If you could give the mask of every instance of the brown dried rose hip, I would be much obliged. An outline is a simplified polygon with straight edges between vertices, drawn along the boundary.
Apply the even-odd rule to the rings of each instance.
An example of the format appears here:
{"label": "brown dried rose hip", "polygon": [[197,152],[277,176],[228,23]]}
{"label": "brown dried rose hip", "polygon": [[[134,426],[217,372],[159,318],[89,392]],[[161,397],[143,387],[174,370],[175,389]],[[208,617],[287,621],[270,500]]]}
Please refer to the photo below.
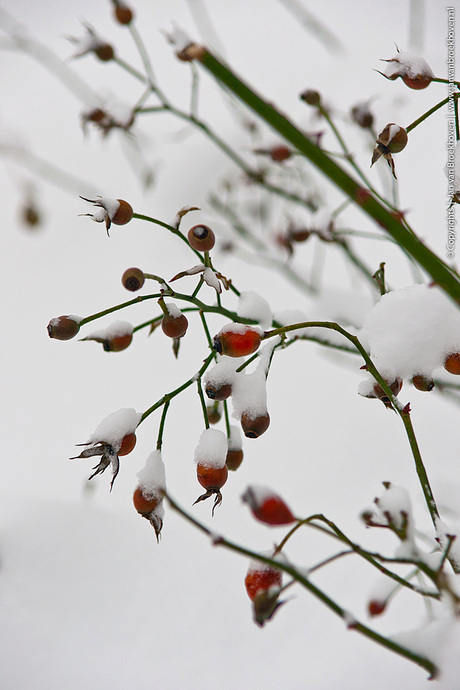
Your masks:
{"label": "brown dried rose hip", "polygon": [[450,353],[446,358],[444,363],[444,367],[450,374],[460,375],[460,353]]}
{"label": "brown dried rose hip", "polygon": [[122,276],[122,283],[125,288],[126,289],[133,292],[141,289],[145,281],[145,277],[143,272],[141,269],[134,267],[126,269]]}
{"label": "brown dried rose hip", "polygon": [[208,252],[214,247],[215,241],[215,236],[213,231],[206,225],[195,225],[188,231],[188,240],[191,247],[197,251]]}
{"label": "brown dried rose hip", "polygon": [[49,337],[61,340],[67,340],[71,339],[78,334],[80,328],[80,324],[74,317],[66,315],[67,316],[62,316],[51,319],[47,327]]}

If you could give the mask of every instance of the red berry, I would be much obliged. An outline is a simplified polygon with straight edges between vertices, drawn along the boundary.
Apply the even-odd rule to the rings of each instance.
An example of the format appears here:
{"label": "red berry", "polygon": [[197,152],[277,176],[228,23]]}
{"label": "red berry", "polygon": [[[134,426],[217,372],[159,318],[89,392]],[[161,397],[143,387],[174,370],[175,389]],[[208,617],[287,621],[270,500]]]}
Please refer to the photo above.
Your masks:
{"label": "red berry", "polygon": [[116,335],[103,341],[102,343],[104,351],[109,352],[117,352],[125,350],[131,344],[132,340],[132,333],[126,333],[122,335]]}
{"label": "red berry", "polygon": [[149,515],[158,505],[160,501],[158,497],[144,493],[143,487],[137,487],[133,495],[133,502],[134,506],[138,513],[144,516]]}
{"label": "red berry", "polygon": [[369,615],[373,617],[374,616],[380,615],[385,610],[387,601],[375,600],[371,600],[368,604],[368,609]]}
{"label": "red berry", "polygon": [[402,75],[402,79],[405,84],[410,88],[416,90],[421,90],[427,88],[431,82],[433,78],[428,75],[424,74],[419,74],[412,77],[406,75]]}
{"label": "red berry", "polygon": [[228,476],[228,469],[225,464],[221,467],[215,467],[204,465],[201,463],[197,463],[197,478],[202,487],[206,489],[205,493],[198,497],[194,504],[204,500],[214,495],[215,497],[212,511],[212,515],[214,515],[214,511],[217,506],[221,504],[222,500],[222,496],[220,489],[226,483]]}
{"label": "red berry", "polygon": [[444,367],[450,374],[460,375],[460,353],[450,353],[446,358],[444,363]]}
{"label": "red berry", "polygon": [[211,491],[217,491],[226,483],[228,476],[228,469],[226,465],[219,468],[207,466],[197,463],[197,478],[202,487]]}
{"label": "red berry", "polygon": [[161,324],[163,332],[169,337],[175,339],[180,338],[186,333],[188,326],[188,320],[184,314],[177,315],[169,314],[169,313],[164,315]]}
{"label": "red berry", "polygon": [[248,487],[241,499],[248,504],[254,516],[260,521],[270,525],[285,525],[297,521],[289,508],[280,496],[263,487]]}
{"label": "red berry", "polygon": [[253,417],[248,413],[243,413],[241,417],[241,427],[246,437],[251,438],[257,438],[261,435],[268,429],[270,422],[270,417],[267,411],[266,413],[255,417]]}
{"label": "red berry", "polygon": [[288,240],[300,243],[305,241],[311,236],[311,231],[305,228],[293,228],[289,230],[288,236]]}
{"label": "red berry", "polygon": [[231,471],[236,471],[240,466],[242,462],[243,458],[243,449],[235,449],[227,451],[226,464],[227,468]]}
{"label": "red berry", "polygon": [[258,592],[262,591],[266,591],[272,587],[280,588],[282,584],[282,575],[279,570],[268,565],[261,563],[250,567],[245,578],[245,584],[248,595],[253,602]]}
{"label": "red berry", "polygon": [[145,276],[142,270],[136,267],[132,267],[125,270],[122,276],[122,283],[124,287],[128,290],[133,292],[141,289],[144,284],[145,280]]}
{"label": "red berry", "polygon": [[62,316],[51,319],[47,327],[48,333],[51,338],[62,340],[69,340],[78,334],[80,327],[79,322],[75,317],[69,316]]}
{"label": "red berry", "polygon": [[288,159],[292,156],[292,151],[286,146],[282,145],[278,145],[273,147],[269,150],[269,154],[272,160],[276,162],[282,162]]}
{"label": "red berry", "polygon": [[435,385],[433,380],[423,375],[415,375],[412,379],[412,383],[417,390],[422,391],[431,391]]}
{"label": "red berry", "polygon": [[197,251],[208,252],[214,247],[215,241],[215,236],[213,231],[206,225],[195,225],[188,231],[188,240],[191,247]]}
{"label": "red berry", "polygon": [[120,205],[115,213],[111,218],[111,222],[118,225],[123,225],[127,223],[132,219],[133,215],[133,209],[131,205],[126,201],[121,199],[117,199]]}
{"label": "red berry", "polygon": [[231,395],[232,391],[232,386],[229,384],[223,384],[216,386],[208,382],[205,389],[206,394],[210,399],[218,401],[222,401],[226,399]]}
{"label": "red berry", "polygon": [[134,432],[128,434],[123,437],[121,445],[118,451],[118,456],[123,456],[129,454],[134,448],[136,444],[137,440],[136,436]]}
{"label": "red berry", "polygon": [[260,331],[250,326],[235,324],[223,328],[215,337],[213,343],[213,347],[219,354],[223,354],[232,357],[239,357],[249,355],[253,353],[259,348],[261,341]]}

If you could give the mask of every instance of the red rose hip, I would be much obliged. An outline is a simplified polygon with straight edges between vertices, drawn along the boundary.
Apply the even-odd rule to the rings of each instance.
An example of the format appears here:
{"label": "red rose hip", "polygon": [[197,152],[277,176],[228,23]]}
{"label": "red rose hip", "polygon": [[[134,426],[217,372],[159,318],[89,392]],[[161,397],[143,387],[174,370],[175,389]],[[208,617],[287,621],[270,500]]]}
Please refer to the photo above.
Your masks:
{"label": "red rose hip", "polygon": [[239,324],[233,324],[224,328],[214,337],[213,346],[218,353],[232,357],[240,357],[250,355],[257,351],[261,343],[261,335],[259,330],[253,327]]}

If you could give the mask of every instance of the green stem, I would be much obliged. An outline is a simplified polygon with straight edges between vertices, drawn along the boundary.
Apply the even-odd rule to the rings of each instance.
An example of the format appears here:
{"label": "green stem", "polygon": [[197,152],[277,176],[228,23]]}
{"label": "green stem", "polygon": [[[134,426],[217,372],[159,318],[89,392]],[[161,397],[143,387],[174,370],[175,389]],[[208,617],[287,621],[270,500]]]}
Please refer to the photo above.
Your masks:
{"label": "green stem", "polygon": [[159,427],[157,442],[157,450],[161,450],[165,423],[166,417],[170,404],[170,399],[164,405],[162,414]]}
{"label": "green stem", "polygon": [[402,419],[408,438],[421,486],[432,521],[435,526],[439,519],[439,515],[434,498],[423,463],[415,436],[407,406],[403,409],[389,387],[388,383],[381,375],[374,365],[370,357],[356,336],[343,329],[339,324],[332,322],[311,321],[303,323],[295,324],[265,332],[262,339],[284,334],[290,331],[305,328],[316,327],[329,329],[338,332],[351,342],[361,355],[366,363],[367,370],[382,388],[389,399],[394,409]]}
{"label": "green stem", "polygon": [[411,661],[425,669],[433,677],[437,674],[437,667],[428,659],[415,653],[392,640],[381,635],[367,626],[355,620],[351,620],[349,613],[309,580],[306,576],[301,573],[291,565],[281,560],[279,561],[246,548],[217,535],[178,505],[167,493],[166,498],[172,508],[194,526],[211,538],[213,545],[222,546],[227,549],[240,554],[252,560],[256,560],[265,563],[286,573],[323,603],[333,612],[346,622],[348,629],[355,630],[364,636]]}
{"label": "green stem", "polygon": [[253,90],[244,83],[226,66],[208,51],[204,50],[200,59],[201,64],[221,83],[225,84],[232,92],[276,131],[302,153],[369,216],[414,257],[440,287],[458,304],[460,303],[460,277],[425,245],[415,234],[408,230],[398,216],[387,209],[366,189],[364,189],[343,169],[317,146],[284,115],[268,102],[259,97]]}
{"label": "green stem", "polygon": [[[405,129],[408,134],[411,131],[435,112],[449,102],[450,98],[446,98],[441,101],[423,114],[423,115],[418,118]],[[452,98],[458,99],[459,94],[455,94]]]}
{"label": "green stem", "polygon": [[171,400],[183,391],[189,387],[201,377],[213,360],[215,354],[211,353],[204,362],[197,375],[194,376],[189,379],[180,386],[169,393],[166,394],[145,411],[142,415],[138,426],[151,414],[157,409]]}

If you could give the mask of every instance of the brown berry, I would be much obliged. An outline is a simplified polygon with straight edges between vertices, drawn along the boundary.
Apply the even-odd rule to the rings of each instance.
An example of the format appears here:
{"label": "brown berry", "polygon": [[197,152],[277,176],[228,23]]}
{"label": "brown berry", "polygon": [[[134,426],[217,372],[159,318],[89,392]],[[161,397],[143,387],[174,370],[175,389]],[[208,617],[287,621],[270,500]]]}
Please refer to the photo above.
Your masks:
{"label": "brown berry", "polygon": [[226,458],[226,462],[227,468],[231,471],[236,471],[240,466],[242,462],[243,458],[243,449],[237,449],[235,450],[228,450]]}
{"label": "brown berry", "polygon": [[214,247],[215,241],[215,236],[213,231],[206,225],[195,225],[188,231],[188,241],[191,247],[197,251],[208,252]]}
{"label": "brown berry", "polygon": [[144,516],[148,516],[158,505],[160,501],[158,497],[145,493],[142,487],[137,487],[133,495],[133,502],[134,506],[138,513]]}
{"label": "brown berry", "polygon": [[132,333],[126,333],[122,335],[116,335],[103,341],[102,343],[104,351],[109,352],[118,352],[126,349],[131,344],[132,340]]}
{"label": "brown berry", "polygon": [[163,332],[169,337],[175,339],[180,338],[186,333],[188,326],[188,320],[184,314],[176,315],[172,315],[168,313],[164,315],[161,324]]}
{"label": "brown berry", "polygon": [[136,267],[132,267],[125,270],[122,276],[122,283],[124,287],[128,290],[133,292],[141,289],[144,284],[145,280],[145,276],[142,270]]}
{"label": "brown berry", "polygon": [[319,92],[315,90],[308,89],[301,93],[300,98],[310,106],[319,106],[321,98]]}
{"label": "brown berry", "polygon": [[216,491],[222,487],[226,483],[228,476],[228,469],[226,465],[219,468],[207,466],[199,463],[197,465],[197,478],[202,487],[208,490]]}
{"label": "brown berry", "polygon": [[444,363],[444,367],[450,374],[460,375],[460,353],[450,353],[446,358]]}
{"label": "brown berry", "polygon": [[219,386],[215,386],[210,383],[208,383],[205,389],[206,394],[210,399],[218,401],[222,401],[226,399],[230,396],[232,392],[232,388],[230,384],[223,384]]}
{"label": "brown berry", "polygon": [[62,316],[51,319],[47,327],[48,333],[50,337],[60,340],[69,340],[78,334],[80,328],[79,321],[75,320],[75,318],[71,316]]}
{"label": "brown berry", "polygon": [[373,600],[369,601],[368,605],[368,609],[369,615],[373,617],[382,614],[386,607],[386,601],[378,600]]}
{"label": "brown berry", "polygon": [[94,50],[95,55],[102,61],[111,61],[114,57],[114,49],[110,44],[106,43],[100,43]]}
{"label": "brown berry", "polygon": [[269,154],[271,159],[276,162],[282,162],[288,159],[292,156],[292,151],[286,146],[282,145],[278,145],[273,147],[269,150]]}
{"label": "brown berry", "polygon": [[111,219],[111,222],[117,225],[123,225],[127,223],[132,219],[133,215],[133,209],[131,205],[126,201],[121,199],[117,199],[119,206],[117,210]]}
{"label": "brown berry", "polygon": [[261,435],[268,429],[270,422],[270,417],[267,411],[265,414],[253,417],[248,413],[243,413],[241,417],[241,427],[246,437],[251,438],[257,438]]}
{"label": "brown berry", "polygon": [[132,452],[136,444],[137,440],[136,436],[134,432],[128,434],[123,437],[121,445],[118,451],[118,456],[124,456]]}
{"label": "brown berry", "polygon": [[220,420],[222,415],[217,404],[206,407],[206,411],[209,424],[213,425],[217,424]]}
{"label": "brown berry", "polygon": [[435,385],[433,380],[423,375],[415,375],[412,379],[412,383],[417,390],[422,391],[431,391]]}
{"label": "brown berry", "polygon": [[131,9],[127,6],[121,3],[116,2],[115,11],[115,17],[118,22],[123,25],[126,25],[130,24],[133,18],[133,13]]}

